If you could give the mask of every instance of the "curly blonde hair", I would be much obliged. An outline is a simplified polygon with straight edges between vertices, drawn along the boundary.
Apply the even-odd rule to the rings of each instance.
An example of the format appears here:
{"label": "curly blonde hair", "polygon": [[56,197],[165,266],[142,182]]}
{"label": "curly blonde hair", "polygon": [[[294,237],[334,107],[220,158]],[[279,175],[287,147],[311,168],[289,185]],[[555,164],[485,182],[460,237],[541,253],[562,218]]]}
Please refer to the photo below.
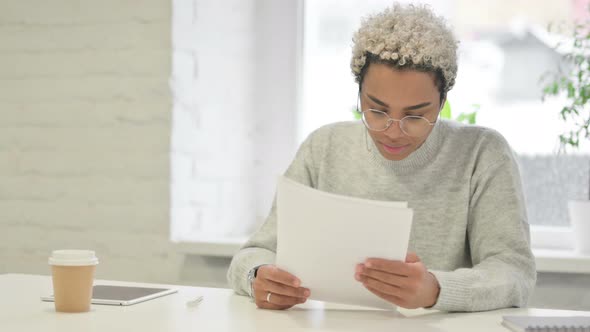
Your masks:
{"label": "curly blonde hair", "polygon": [[454,37],[452,31],[448,28],[444,19],[435,15],[430,8],[423,5],[416,6],[412,5],[404,6],[397,4],[381,12],[364,18],[359,29],[353,37],[351,68],[356,81],[360,86],[369,63],[385,63],[397,69],[409,69],[434,73],[442,99],[455,83],[457,71],[457,47],[458,43]]}

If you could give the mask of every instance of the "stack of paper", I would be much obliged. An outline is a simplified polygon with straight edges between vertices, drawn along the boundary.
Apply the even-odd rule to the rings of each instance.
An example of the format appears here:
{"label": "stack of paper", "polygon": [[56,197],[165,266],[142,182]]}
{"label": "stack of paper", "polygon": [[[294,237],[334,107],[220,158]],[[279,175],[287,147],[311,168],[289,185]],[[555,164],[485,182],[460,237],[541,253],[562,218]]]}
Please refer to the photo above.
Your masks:
{"label": "stack of paper", "polygon": [[407,202],[396,202],[374,201],[327,193],[302,185],[282,176],[278,181],[277,200],[277,266],[299,278],[303,286],[312,290],[310,299],[331,302],[388,309],[395,309],[394,305],[378,297],[369,291],[359,282],[354,279],[356,265],[363,262],[366,258],[380,258],[405,261],[412,221],[413,211],[407,207]]}

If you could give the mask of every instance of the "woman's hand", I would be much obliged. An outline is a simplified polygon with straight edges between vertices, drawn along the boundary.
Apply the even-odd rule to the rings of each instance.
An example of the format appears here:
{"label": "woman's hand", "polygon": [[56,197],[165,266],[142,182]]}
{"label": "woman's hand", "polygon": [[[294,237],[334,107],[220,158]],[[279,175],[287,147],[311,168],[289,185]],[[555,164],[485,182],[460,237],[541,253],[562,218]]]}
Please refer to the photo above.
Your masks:
{"label": "woman's hand", "polygon": [[440,287],[434,275],[429,272],[416,254],[412,253],[408,253],[405,262],[381,259],[377,258],[369,258],[363,263],[357,265],[355,275],[355,279],[363,284],[369,291],[382,298],[401,307],[410,309],[422,307],[430,307],[436,304],[440,290]]}
{"label": "woman's hand", "polygon": [[256,277],[252,285],[254,298],[257,307],[265,309],[281,310],[289,308],[297,304],[305,303],[310,294],[310,290],[306,288],[300,287],[301,281],[291,274],[278,268],[273,265],[263,265],[258,269]]}

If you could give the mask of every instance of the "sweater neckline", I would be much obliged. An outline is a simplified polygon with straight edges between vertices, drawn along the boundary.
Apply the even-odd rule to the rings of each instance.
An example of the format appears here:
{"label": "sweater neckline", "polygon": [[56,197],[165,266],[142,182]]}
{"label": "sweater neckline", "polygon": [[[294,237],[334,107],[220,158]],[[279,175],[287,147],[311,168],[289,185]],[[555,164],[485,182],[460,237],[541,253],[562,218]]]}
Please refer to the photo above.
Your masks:
{"label": "sweater neckline", "polygon": [[366,127],[364,133],[370,161],[375,164],[398,173],[408,173],[427,166],[436,156],[442,144],[443,138],[444,124],[442,124],[443,120],[437,121],[428,137],[418,149],[405,158],[399,161],[389,160],[382,156],[373,140],[366,131]]}

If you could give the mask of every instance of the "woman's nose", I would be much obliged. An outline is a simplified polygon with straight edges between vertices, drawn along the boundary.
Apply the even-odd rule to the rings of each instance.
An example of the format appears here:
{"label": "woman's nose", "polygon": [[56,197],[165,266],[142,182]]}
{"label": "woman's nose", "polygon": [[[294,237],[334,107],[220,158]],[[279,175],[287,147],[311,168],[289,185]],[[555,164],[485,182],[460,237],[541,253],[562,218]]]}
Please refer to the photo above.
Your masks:
{"label": "woman's nose", "polygon": [[388,137],[393,139],[396,138],[404,136],[405,134],[401,129],[401,121],[398,121],[390,120],[391,122],[390,126],[384,131],[384,134]]}

